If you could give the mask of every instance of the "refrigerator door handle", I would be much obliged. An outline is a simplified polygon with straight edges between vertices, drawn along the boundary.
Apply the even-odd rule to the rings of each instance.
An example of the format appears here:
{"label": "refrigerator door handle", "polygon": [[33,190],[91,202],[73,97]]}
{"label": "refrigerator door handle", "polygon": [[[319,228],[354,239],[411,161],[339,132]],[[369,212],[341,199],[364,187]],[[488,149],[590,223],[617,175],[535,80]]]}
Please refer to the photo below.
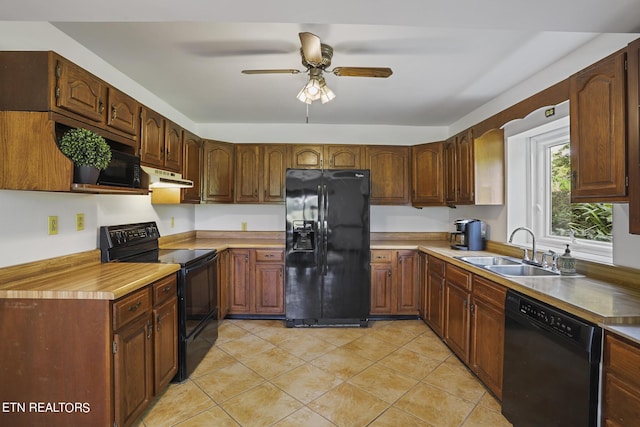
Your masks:
{"label": "refrigerator door handle", "polygon": [[327,221],[329,205],[327,186],[326,184],[323,184],[323,246],[324,259],[323,268],[323,275],[326,275],[328,272],[328,223]]}
{"label": "refrigerator door handle", "polygon": [[323,205],[323,193],[321,185],[317,185],[318,209],[318,215],[316,235],[316,251],[317,267],[318,271],[322,276],[324,273],[324,235],[323,222],[324,218],[323,216],[324,212]]}

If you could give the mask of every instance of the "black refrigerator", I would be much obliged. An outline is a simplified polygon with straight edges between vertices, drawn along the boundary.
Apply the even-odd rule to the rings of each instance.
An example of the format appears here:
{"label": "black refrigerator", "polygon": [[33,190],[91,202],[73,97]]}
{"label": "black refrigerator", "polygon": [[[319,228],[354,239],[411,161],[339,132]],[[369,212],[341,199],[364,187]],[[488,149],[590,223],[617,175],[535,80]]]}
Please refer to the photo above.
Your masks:
{"label": "black refrigerator", "polygon": [[367,326],[370,307],[370,176],[369,170],[334,170],[288,169],[286,175],[286,209],[285,308],[287,327],[310,326]]}

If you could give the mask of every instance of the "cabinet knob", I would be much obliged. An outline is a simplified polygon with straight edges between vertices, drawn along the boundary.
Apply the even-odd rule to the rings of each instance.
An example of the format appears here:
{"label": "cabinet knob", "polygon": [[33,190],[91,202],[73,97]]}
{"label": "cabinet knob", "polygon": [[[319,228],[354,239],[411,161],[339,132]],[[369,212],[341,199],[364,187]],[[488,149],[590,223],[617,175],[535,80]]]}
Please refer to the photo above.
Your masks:
{"label": "cabinet knob", "polygon": [[116,119],[117,117],[117,109],[115,105],[113,104],[112,103],[111,109],[112,117],[112,121]]}
{"label": "cabinet knob", "polygon": [[141,306],[142,302],[140,301],[139,300],[136,304],[128,308],[130,312],[134,312]]}

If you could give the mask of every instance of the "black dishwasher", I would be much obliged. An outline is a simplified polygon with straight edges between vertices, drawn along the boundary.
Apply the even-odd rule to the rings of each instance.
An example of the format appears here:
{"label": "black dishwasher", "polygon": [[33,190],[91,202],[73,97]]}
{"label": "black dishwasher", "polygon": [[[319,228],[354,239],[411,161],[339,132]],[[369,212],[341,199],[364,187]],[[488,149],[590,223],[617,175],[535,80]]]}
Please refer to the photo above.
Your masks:
{"label": "black dishwasher", "polygon": [[553,426],[572,427],[597,426],[599,375],[602,333],[600,328],[568,313],[531,298],[510,290],[507,294],[505,310],[505,335],[502,412],[515,427],[549,427]]}

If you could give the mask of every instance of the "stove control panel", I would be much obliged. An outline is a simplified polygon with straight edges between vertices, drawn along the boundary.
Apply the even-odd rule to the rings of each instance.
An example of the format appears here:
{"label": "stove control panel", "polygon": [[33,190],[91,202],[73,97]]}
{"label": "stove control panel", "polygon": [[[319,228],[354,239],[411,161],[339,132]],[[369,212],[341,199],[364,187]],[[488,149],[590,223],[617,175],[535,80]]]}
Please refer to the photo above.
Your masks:
{"label": "stove control panel", "polygon": [[574,339],[578,338],[580,335],[580,324],[568,317],[551,309],[526,301],[520,300],[519,311],[524,315],[536,321],[545,325],[567,337]]}
{"label": "stove control panel", "polygon": [[147,240],[156,240],[161,236],[154,222],[153,224],[137,224],[134,226],[123,228],[125,227],[111,228],[107,230],[109,238],[111,242],[111,247],[121,246]]}
{"label": "stove control panel", "polygon": [[99,232],[99,240],[102,262],[110,262],[116,260],[123,260],[139,253],[158,249],[158,241],[160,234],[155,222],[108,226],[101,226]]}

